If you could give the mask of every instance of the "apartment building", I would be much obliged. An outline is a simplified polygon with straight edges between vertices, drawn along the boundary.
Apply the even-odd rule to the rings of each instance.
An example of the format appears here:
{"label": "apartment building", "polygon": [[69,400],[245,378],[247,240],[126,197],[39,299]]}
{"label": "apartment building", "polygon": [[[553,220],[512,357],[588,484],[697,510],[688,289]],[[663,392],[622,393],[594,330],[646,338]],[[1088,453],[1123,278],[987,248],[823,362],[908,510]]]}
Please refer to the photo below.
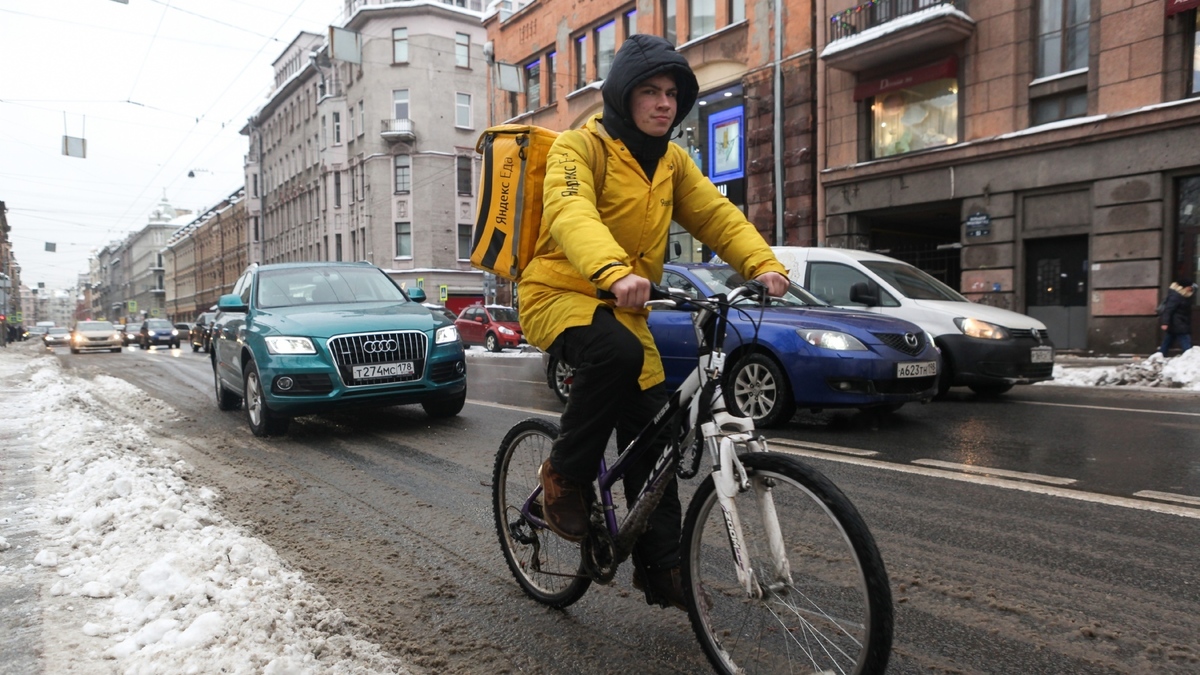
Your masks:
{"label": "apartment building", "polygon": [[169,239],[163,251],[166,274],[167,300],[167,314],[172,321],[183,322],[194,321],[196,316],[214,306],[221,295],[231,292],[233,285],[248,264],[247,223],[244,188],[240,187],[220,202],[181,228]]}
{"label": "apartment building", "polygon": [[874,0],[822,0],[817,3],[819,122],[818,239],[827,245],[878,250],[917,264],[974,300],[1023,312],[1044,320],[1057,347],[1107,352],[1152,352],[1159,339],[1154,310],[1163,289],[1174,277],[1196,277],[1200,224],[1200,64],[1197,49],[1197,0]]}
{"label": "apartment building", "polygon": [[243,130],[251,145],[246,160],[247,243],[251,262],[267,263],[306,260],[366,260],[384,269],[407,288],[422,286],[431,299],[463,304],[482,296],[482,274],[469,266],[469,246],[478,171],[474,144],[486,122],[488,69],[484,62],[481,0],[394,3],[363,0],[347,0],[345,21],[334,34],[350,40],[332,45],[325,36],[301,32],[276,61],[276,90]]}
{"label": "apartment building", "polygon": [[[494,124],[507,121],[534,124],[558,130],[577,128],[604,108],[600,88],[617,51],[628,35],[647,32],[665,37],[688,59],[701,86],[699,100],[673,141],[685,147],[699,167],[742,210],[769,242],[807,245],[816,243],[814,192],[816,181],[815,127],[816,101],[812,2],[773,3],[763,0],[653,0],[640,3],[616,0],[575,3],[564,0],[506,0],[491,6],[493,10],[484,20],[495,79],[492,90],[490,118]],[[685,260],[705,260],[711,255],[676,225],[670,237],[681,244]]]}
{"label": "apartment building", "polygon": [[166,273],[163,250],[171,236],[194,218],[190,211],[174,208],[164,196],[150,214],[145,225],[122,240],[113,242],[96,252],[89,273],[89,282],[91,286],[91,311],[94,318],[105,319],[118,323],[137,323],[148,317],[167,318],[167,300]]}

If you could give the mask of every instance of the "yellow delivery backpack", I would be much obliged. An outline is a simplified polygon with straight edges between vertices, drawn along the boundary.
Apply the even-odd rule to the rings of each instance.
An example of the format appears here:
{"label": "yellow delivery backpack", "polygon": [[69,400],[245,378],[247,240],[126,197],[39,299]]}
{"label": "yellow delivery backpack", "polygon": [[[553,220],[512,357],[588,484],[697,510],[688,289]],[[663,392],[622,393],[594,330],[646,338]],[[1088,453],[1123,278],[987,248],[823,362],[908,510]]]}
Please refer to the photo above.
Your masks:
{"label": "yellow delivery backpack", "polygon": [[[483,158],[476,220],[472,240],[470,260],[472,266],[515,282],[536,253],[543,211],[543,187],[548,153],[559,133],[535,125],[505,124],[487,128],[480,136],[476,148]],[[585,131],[591,151],[591,163],[595,164],[597,156],[604,157],[598,166],[592,166],[597,196],[602,192],[608,155],[602,140]]]}

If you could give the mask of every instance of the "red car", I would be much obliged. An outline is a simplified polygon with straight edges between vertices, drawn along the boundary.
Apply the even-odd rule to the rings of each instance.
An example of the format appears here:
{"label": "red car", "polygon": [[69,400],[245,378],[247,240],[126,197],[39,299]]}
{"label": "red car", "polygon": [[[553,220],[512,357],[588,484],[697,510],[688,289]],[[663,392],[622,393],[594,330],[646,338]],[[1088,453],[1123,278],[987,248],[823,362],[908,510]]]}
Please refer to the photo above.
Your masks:
{"label": "red car", "polygon": [[511,307],[496,305],[474,305],[464,309],[455,321],[455,325],[464,344],[483,344],[489,351],[498,352],[507,347],[517,347],[525,342],[522,330],[519,324],[517,310]]}

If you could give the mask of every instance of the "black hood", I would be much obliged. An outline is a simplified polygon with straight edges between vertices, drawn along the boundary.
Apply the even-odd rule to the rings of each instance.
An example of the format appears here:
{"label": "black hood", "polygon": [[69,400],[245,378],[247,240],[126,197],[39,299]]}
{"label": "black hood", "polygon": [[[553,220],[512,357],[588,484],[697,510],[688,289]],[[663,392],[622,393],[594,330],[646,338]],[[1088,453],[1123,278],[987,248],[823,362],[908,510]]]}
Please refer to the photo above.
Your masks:
{"label": "black hood", "polygon": [[[659,137],[650,136],[639,130],[630,115],[628,106],[631,93],[636,86],[647,79],[662,74],[674,77],[677,91],[677,110],[672,130],[682,122],[694,106],[698,96],[698,82],[685,57],[678,53],[670,43],[661,37],[644,34],[635,34],[626,39],[616,54],[602,88],[604,111],[602,121],[609,134],[623,141],[644,168],[649,163],[656,164],[665,152],[672,133]],[[652,177],[653,169],[649,169],[646,174]]]}

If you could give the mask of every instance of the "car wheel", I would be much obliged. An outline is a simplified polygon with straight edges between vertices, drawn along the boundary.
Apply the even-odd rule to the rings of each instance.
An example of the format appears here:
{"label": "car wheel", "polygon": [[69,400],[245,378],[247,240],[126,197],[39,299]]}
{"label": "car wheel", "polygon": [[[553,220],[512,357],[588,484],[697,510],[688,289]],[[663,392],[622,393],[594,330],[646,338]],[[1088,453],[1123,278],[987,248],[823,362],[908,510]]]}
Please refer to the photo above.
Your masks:
{"label": "car wheel", "polygon": [[218,409],[222,411],[231,411],[237,409],[241,404],[241,398],[224,386],[218,374],[217,365],[214,359],[213,364],[213,371],[216,397]]}
{"label": "car wheel", "polygon": [[789,382],[778,364],[769,356],[756,353],[739,360],[728,376],[725,391],[727,407],[752,419],[757,427],[766,428],[789,421],[795,410],[795,402]]}
{"label": "car wheel", "polygon": [[968,385],[970,389],[979,396],[988,397],[998,396],[1011,390],[1014,385],[1006,383],[1001,384],[984,384]]}
{"label": "car wheel", "polygon": [[567,403],[574,374],[574,369],[570,366],[554,357],[550,357],[547,370],[547,381],[549,386],[562,403]]}
{"label": "car wheel", "polygon": [[115,347],[110,350],[113,353],[119,353],[123,350],[122,349],[121,347]]}
{"label": "car wheel", "polygon": [[192,342],[191,345],[192,350],[194,353],[199,351],[199,346],[194,342]]}
{"label": "car wheel", "polygon": [[485,346],[488,351],[495,352],[499,352],[503,349],[496,337],[493,333],[488,333],[485,338]]}
{"label": "car wheel", "polygon": [[290,424],[290,418],[277,414],[270,409],[265,399],[263,384],[257,371],[256,366],[252,360],[245,367],[243,375],[244,379],[245,407],[249,425],[255,436],[262,437],[283,435],[287,430]]}
{"label": "car wheel", "polygon": [[171,343],[171,348],[173,349],[177,349],[180,347],[180,343],[178,341]]}
{"label": "car wheel", "polygon": [[452,417],[458,414],[464,408],[466,397],[465,389],[462,394],[448,399],[444,399],[433,401],[427,401],[422,403],[422,407],[429,416],[433,418],[441,418]]}
{"label": "car wheel", "polygon": [[72,354],[79,354],[80,352],[80,350],[76,348],[72,347],[70,350]]}

